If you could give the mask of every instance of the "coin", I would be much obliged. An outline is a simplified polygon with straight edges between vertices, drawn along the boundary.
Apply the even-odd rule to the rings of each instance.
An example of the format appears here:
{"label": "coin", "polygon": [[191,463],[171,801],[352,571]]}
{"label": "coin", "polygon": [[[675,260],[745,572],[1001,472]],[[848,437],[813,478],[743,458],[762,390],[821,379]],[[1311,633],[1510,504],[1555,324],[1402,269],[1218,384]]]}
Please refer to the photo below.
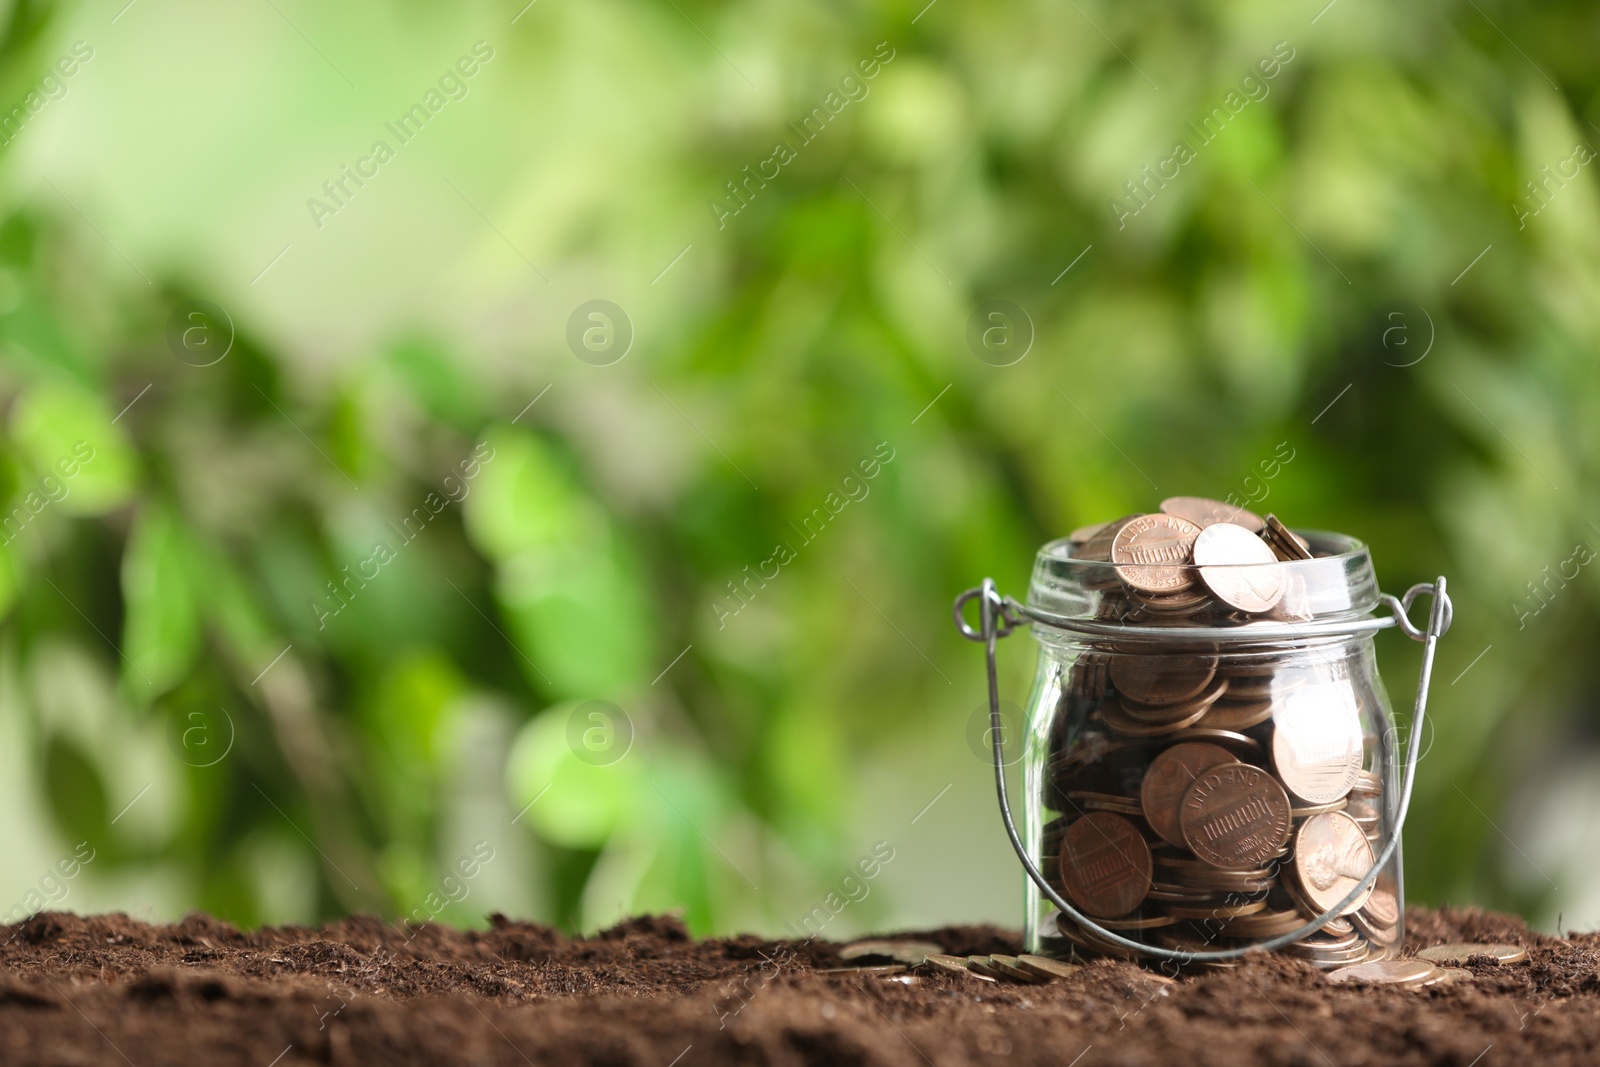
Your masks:
{"label": "coin", "polygon": [[1074,822],[1064,833],[1059,858],[1059,870],[1068,896],[1085,912],[1098,918],[1115,918],[1133,911],[1144,899],[1151,883],[1152,861],[1148,844],[1132,822],[1120,816],[1103,812],[1093,812]]}
{"label": "coin", "polygon": [[1471,971],[1463,968],[1455,967],[1441,967],[1436,970],[1435,974],[1422,982],[1423,987],[1436,988],[1451,985],[1463,981],[1472,981],[1475,977]]}
{"label": "coin", "polygon": [[1110,677],[1122,695],[1140,703],[1150,705],[1167,705],[1180,704],[1198,696],[1208,688],[1216,673],[1217,657],[1173,654],[1115,656],[1110,663]]}
{"label": "coin", "polygon": [[1124,931],[1152,929],[1171,925],[1177,920],[1169,915],[1151,915],[1130,919],[1103,919],[1099,923],[1104,929],[1119,933]]}
{"label": "coin", "polygon": [[1214,744],[1200,743],[1184,743],[1169,747],[1156,756],[1144,773],[1140,788],[1140,801],[1146,821],[1163,840],[1178,847],[1187,847],[1179,823],[1179,808],[1183,798],[1201,771],[1236,760],[1228,750]]}
{"label": "coin", "polygon": [[[1207,727],[1237,731],[1252,728],[1271,717],[1273,706],[1270,700],[1258,700],[1253,702],[1223,701],[1212,706],[1199,725]],[[1229,695],[1232,695],[1233,682],[1229,679]]]}
{"label": "coin", "polygon": [[1211,742],[1223,745],[1233,745],[1238,752],[1242,752],[1252,758],[1256,757],[1261,751],[1261,744],[1250,736],[1232,730],[1195,726],[1174,734],[1168,739],[1171,743],[1196,742]]}
{"label": "coin", "polygon": [[1207,714],[1210,706],[1202,705],[1177,720],[1149,723],[1142,722],[1125,712],[1120,702],[1112,702],[1101,707],[1100,714],[1107,726],[1119,733],[1131,737],[1154,737],[1191,727]]}
{"label": "coin", "polygon": [[1466,962],[1471,956],[1487,956],[1499,963],[1516,963],[1527,959],[1527,949],[1512,944],[1492,943],[1483,944],[1451,943],[1423,949],[1417,953],[1417,958],[1439,964],[1454,964]]}
{"label": "coin", "polygon": [[[1319,913],[1332,908],[1348,895],[1370,871],[1374,858],[1371,846],[1355,821],[1343,813],[1331,812],[1310,816],[1295,834],[1293,868],[1301,891],[1310,905]],[[1372,891],[1370,887],[1339,912],[1348,915],[1360,909]]]}
{"label": "coin", "polygon": [[1270,546],[1244,527],[1228,523],[1217,523],[1203,529],[1193,543],[1192,555],[1202,581],[1218,599],[1232,607],[1248,613],[1261,613],[1269,610],[1282,598],[1285,587],[1284,575]]}
{"label": "coin", "polygon": [[990,957],[973,955],[967,958],[968,970],[976,975],[994,980],[1008,980],[1009,976],[1000,971],[992,965]]}
{"label": "coin", "polygon": [[1161,512],[1183,518],[1202,528],[1221,522],[1238,525],[1254,533],[1258,533],[1264,528],[1264,521],[1258,516],[1244,508],[1207,498],[1178,496],[1164,499],[1158,508]]}
{"label": "coin", "polygon": [[1263,912],[1267,906],[1266,901],[1255,901],[1238,904],[1221,904],[1211,907],[1195,907],[1175,905],[1168,908],[1168,914],[1177,919],[1207,920],[1212,919],[1222,920],[1248,916]]}
{"label": "coin", "polygon": [[1078,528],[1072,531],[1067,538],[1070,545],[1080,545],[1089,541],[1109,524],[1103,522]]}
{"label": "coin", "polygon": [[1126,696],[1121,697],[1120,707],[1125,714],[1141,722],[1150,724],[1195,721],[1196,713],[1205,714],[1227,690],[1228,678],[1218,676],[1207,689],[1196,697],[1179,704],[1163,705],[1151,705],[1138,702]]}
{"label": "coin", "polygon": [[1394,926],[1399,922],[1400,914],[1398,902],[1394,892],[1382,886],[1385,877],[1381,876],[1363,910],[1364,914],[1372,921],[1387,926]]}
{"label": "coin", "polygon": [[1261,536],[1274,551],[1277,558],[1284,561],[1308,560],[1313,558],[1308,542],[1291,531],[1278,520],[1275,515],[1269,514],[1264,521],[1264,527]]}
{"label": "coin", "polygon": [[1191,551],[1202,529],[1185,519],[1162,514],[1140,516],[1131,520],[1118,531],[1111,546],[1111,561],[1116,565],[1116,573],[1127,585],[1139,591],[1153,593],[1173,592],[1187,588],[1193,580],[1188,567]]}
{"label": "coin", "polygon": [[819,969],[815,972],[819,974],[842,975],[864,975],[883,976],[899,974],[905,972],[908,968],[901,963],[892,965],[847,967]]}
{"label": "coin", "polygon": [[1201,859],[1217,867],[1232,869],[1256,868],[1270,858],[1287,842],[1291,827],[1288,798],[1281,786],[1268,774],[1256,767],[1235,763],[1209,769],[1198,777],[1180,805],[1180,828],[1187,846]]}
{"label": "coin", "polygon": [[845,946],[838,951],[842,960],[852,960],[864,958],[883,958],[914,966],[920,965],[927,957],[941,952],[941,946],[929,942],[882,940],[865,940]]}
{"label": "coin", "polygon": [[1328,804],[1307,806],[1291,806],[1291,816],[1296,819],[1306,818],[1330,812],[1343,811],[1349,807],[1349,802],[1345,797]]}
{"label": "coin", "polygon": [[948,973],[954,973],[966,974],[968,970],[965,958],[941,953],[934,953],[927,956],[924,962],[938,970]]}
{"label": "coin", "polygon": [[1228,935],[1253,940],[1262,940],[1291,933],[1305,924],[1307,920],[1296,910],[1285,909],[1273,911],[1263,911],[1252,915],[1236,917],[1226,924],[1225,931]]}
{"label": "coin", "polygon": [[1082,811],[1103,811],[1137,817],[1143,814],[1139,802],[1133,798],[1082,790],[1066,791],[1066,799]]}
{"label": "coin", "polygon": [[1025,954],[1017,957],[1017,966],[1032,972],[1040,977],[1047,979],[1066,978],[1080,970],[1080,966],[1037,955]]}
{"label": "coin", "polygon": [[1132,959],[1137,958],[1139,954],[1136,950],[1104,939],[1079,926],[1064,914],[1058,914],[1056,920],[1057,929],[1064,940],[1076,947],[1097,955],[1120,958]]}
{"label": "coin", "polygon": [[1342,968],[1328,972],[1327,979],[1333,983],[1392,984],[1407,986],[1418,986],[1430,978],[1437,969],[1426,960],[1402,959],[1373,961]]}
{"label": "coin", "polygon": [[1273,763],[1283,784],[1297,797],[1312,805],[1330,803],[1348,795],[1362,768],[1363,748],[1359,717],[1348,686],[1337,682],[1298,688],[1274,710]]}
{"label": "coin", "polygon": [[1109,562],[1111,558],[1111,547],[1117,533],[1138,515],[1129,515],[1104,524],[1090,535],[1078,550],[1075,558],[1100,562]]}
{"label": "coin", "polygon": [[1049,980],[1021,967],[1017,957],[1002,955],[993,955],[988,958],[989,966],[1013,981],[1029,984],[1039,984]]}

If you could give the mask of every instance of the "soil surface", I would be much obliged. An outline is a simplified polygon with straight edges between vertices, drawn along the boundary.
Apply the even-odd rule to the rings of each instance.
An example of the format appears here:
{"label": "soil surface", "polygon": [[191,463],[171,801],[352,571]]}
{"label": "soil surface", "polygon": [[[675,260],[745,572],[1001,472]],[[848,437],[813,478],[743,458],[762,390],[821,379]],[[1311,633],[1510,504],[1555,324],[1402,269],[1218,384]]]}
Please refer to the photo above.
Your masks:
{"label": "soil surface", "polygon": [[[1446,941],[1513,942],[1529,947],[1528,962],[1501,965],[1481,956],[1465,964],[1473,978],[1429,989],[1335,986],[1308,964],[1282,957],[1255,959],[1238,968],[1165,980],[1128,963],[1099,962],[1050,985],[997,984],[970,976],[917,971],[895,976],[818,973],[843,964],[833,943],[774,942],[751,936],[694,942],[672,918],[639,918],[586,940],[494,916],[490,930],[468,932],[433,926],[400,929],[375,919],[355,918],[321,929],[271,928],[249,933],[197,914],[174,926],[153,926],[119,915],[89,917],[44,912],[0,933],[0,1062],[7,1064],[243,1065],[277,1067],[305,1064],[592,1064],[685,1067],[733,1063],[938,1065],[1271,1064],[1341,1067],[1366,1064],[1549,1065],[1600,1063],[1600,934],[1538,935],[1516,919],[1479,910],[1411,910],[1407,951]],[[1016,953],[1017,934],[993,927],[960,927],[895,935],[938,943],[951,954]]]}

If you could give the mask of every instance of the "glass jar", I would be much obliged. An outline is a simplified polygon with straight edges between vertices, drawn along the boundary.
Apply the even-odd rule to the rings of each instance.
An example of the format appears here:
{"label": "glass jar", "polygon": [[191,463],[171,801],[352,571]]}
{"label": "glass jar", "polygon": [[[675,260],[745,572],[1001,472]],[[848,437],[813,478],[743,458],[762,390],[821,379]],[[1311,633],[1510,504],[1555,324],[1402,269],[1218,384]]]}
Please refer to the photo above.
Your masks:
{"label": "glass jar", "polygon": [[[1153,565],[1109,563],[1084,542],[1052,541],[1039,551],[1026,605],[998,596],[990,582],[957,600],[958,625],[967,636],[989,643],[991,706],[998,700],[992,660],[995,639],[1028,622],[1040,647],[1038,666],[1024,721],[1022,829],[1015,831],[996,745],[1002,814],[1025,866],[1025,940],[1028,952],[1054,956],[1103,955],[1223,962],[1255,949],[1281,949],[1328,967],[1393,956],[1403,942],[1403,883],[1399,836],[1415,764],[1414,747],[1402,763],[1391,707],[1377,672],[1373,635],[1396,624],[1428,644],[1413,726],[1421,722],[1434,643],[1450,621],[1444,582],[1414,588],[1400,601],[1379,592],[1367,547],[1350,537],[1315,531],[1293,531],[1311,558],[1203,569],[1191,563]],[[1215,593],[1232,581],[1247,590],[1272,587],[1271,608],[1246,612]],[[1427,632],[1412,627],[1405,612],[1419,592],[1437,593]],[[975,632],[959,617],[965,600],[981,597],[982,623]]]}

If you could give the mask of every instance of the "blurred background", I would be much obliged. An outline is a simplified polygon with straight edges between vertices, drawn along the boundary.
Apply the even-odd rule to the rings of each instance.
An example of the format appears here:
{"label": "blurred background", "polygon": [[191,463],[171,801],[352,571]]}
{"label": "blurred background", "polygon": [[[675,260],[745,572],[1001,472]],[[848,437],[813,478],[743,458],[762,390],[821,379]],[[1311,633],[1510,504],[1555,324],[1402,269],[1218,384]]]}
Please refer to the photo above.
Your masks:
{"label": "blurred background", "polygon": [[[524,0],[460,3],[0,2],[0,907],[9,922],[43,906],[171,919],[200,908],[240,924],[314,922],[354,911],[474,924],[495,910],[588,931],[637,911],[679,909],[695,932],[823,932],[1020,919],[1020,877],[997,822],[984,755],[982,654],[951,629],[951,598],[988,575],[1019,597],[1041,542],[1181,493],[1210,495],[1367,539],[1387,590],[1448,574],[1457,612],[1436,670],[1430,731],[1405,844],[1410,901],[1515,908],[1546,929],[1600,926],[1600,719],[1596,718],[1600,449],[1600,162],[1600,16],[1591,4],[1203,3],[810,4]],[[1409,708],[1419,649],[1384,634],[1379,655],[1395,704]],[[1006,693],[1022,703],[1034,662],[1029,637],[1001,646]]]}

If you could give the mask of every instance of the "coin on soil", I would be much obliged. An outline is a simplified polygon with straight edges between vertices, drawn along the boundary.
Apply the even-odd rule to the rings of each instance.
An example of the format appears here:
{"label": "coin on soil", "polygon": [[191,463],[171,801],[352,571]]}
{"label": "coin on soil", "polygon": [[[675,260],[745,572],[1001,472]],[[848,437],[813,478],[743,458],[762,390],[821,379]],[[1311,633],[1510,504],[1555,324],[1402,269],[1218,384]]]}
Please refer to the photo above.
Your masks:
{"label": "coin on soil", "polygon": [[1236,870],[1260,867],[1287,842],[1292,824],[1288,797],[1275,779],[1260,768],[1238,763],[1222,765],[1199,774],[1180,806],[1180,828],[1186,844],[1200,859],[1217,867]]}
{"label": "coin on soil", "polygon": [[1203,529],[1193,542],[1192,557],[1202,581],[1216,597],[1235,609],[1249,613],[1263,613],[1275,606],[1282,597],[1286,588],[1285,575],[1272,550],[1260,537],[1241,526],[1228,523],[1217,523]]}
{"label": "coin on soil", "polygon": [[1049,980],[1019,966],[1019,958],[1003,955],[992,955],[988,961],[990,967],[1014,981],[1026,984],[1039,984]]}
{"label": "coin on soil", "polygon": [[1233,754],[1217,745],[1205,743],[1182,743],[1163,750],[1151,763],[1144,774],[1140,789],[1140,799],[1145,818],[1153,830],[1165,841],[1181,848],[1187,848],[1180,826],[1179,811],[1183,798],[1201,772],[1220,765],[1235,762]]}
{"label": "coin on soil", "polygon": [[1059,858],[1060,874],[1068,896],[1086,913],[1097,918],[1115,918],[1133,911],[1145,898],[1151,884],[1152,860],[1148,844],[1132,822],[1120,816],[1103,812],[1093,812],[1074,822],[1064,833]]}
{"label": "coin on soil", "polygon": [[1423,949],[1417,953],[1417,958],[1440,964],[1452,964],[1461,963],[1473,956],[1487,956],[1499,963],[1511,963],[1520,962],[1527,959],[1527,951],[1522,947],[1510,944],[1492,943],[1484,944],[1452,943]]}
{"label": "coin on soil", "polygon": [[1363,741],[1357,705],[1345,682],[1302,686],[1280,702],[1273,715],[1274,731],[1271,744],[1274,765],[1285,786],[1297,797],[1312,805],[1331,803],[1348,795],[1363,767]]}
{"label": "coin on soil", "polygon": [[1185,519],[1165,514],[1142,515],[1131,520],[1118,531],[1111,545],[1111,559],[1120,578],[1133,589],[1148,593],[1168,593],[1187,588],[1193,580],[1188,567],[1193,546],[1202,532],[1199,527]]}
{"label": "coin on soil", "polygon": [[[1336,811],[1312,816],[1303,823],[1295,835],[1293,866],[1302,894],[1319,914],[1333,907],[1355,888],[1371,869],[1374,859],[1372,848],[1361,828],[1347,815]],[[1347,916],[1363,907],[1371,893],[1371,886],[1339,912]]]}
{"label": "coin on soil", "polygon": [[1023,969],[1031,972],[1040,977],[1048,980],[1068,977],[1080,970],[1080,966],[1041,956],[1025,954],[1017,957],[1017,965]]}
{"label": "coin on soil", "polygon": [[881,940],[867,940],[850,944],[838,950],[840,958],[847,961],[865,958],[883,958],[913,966],[920,965],[927,957],[942,952],[941,946],[930,942]]}
{"label": "coin on soil", "polygon": [[939,953],[926,956],[925,963],[940,971],[953,974],[957,973],[964,974],[968,973],[966,958]]}
{"label": "coin on soil", "polygon": [[1393,984],[1411,987],[1419,987],[1436,973],[1437,968],[1429,961],[1412,959],[1376,960],[1337,969],[1327,973],[1326,978],[1332,983]]}
{"label": "coin on soil", "polygon": [[1178,496],[1162,500],[1159,511],[1186,519],[1202,528],[1221,522],[1238,525],[1254,533],[1259,533],[1265,525],[1262,518],[1244,508],[1207,498]]}
{"label": "coin on soil", "polygon": [[968,970],[977,976],[994,980],[1008,980],[1008,976],[993,967],[990,957],[973,955],[967,958]]}

